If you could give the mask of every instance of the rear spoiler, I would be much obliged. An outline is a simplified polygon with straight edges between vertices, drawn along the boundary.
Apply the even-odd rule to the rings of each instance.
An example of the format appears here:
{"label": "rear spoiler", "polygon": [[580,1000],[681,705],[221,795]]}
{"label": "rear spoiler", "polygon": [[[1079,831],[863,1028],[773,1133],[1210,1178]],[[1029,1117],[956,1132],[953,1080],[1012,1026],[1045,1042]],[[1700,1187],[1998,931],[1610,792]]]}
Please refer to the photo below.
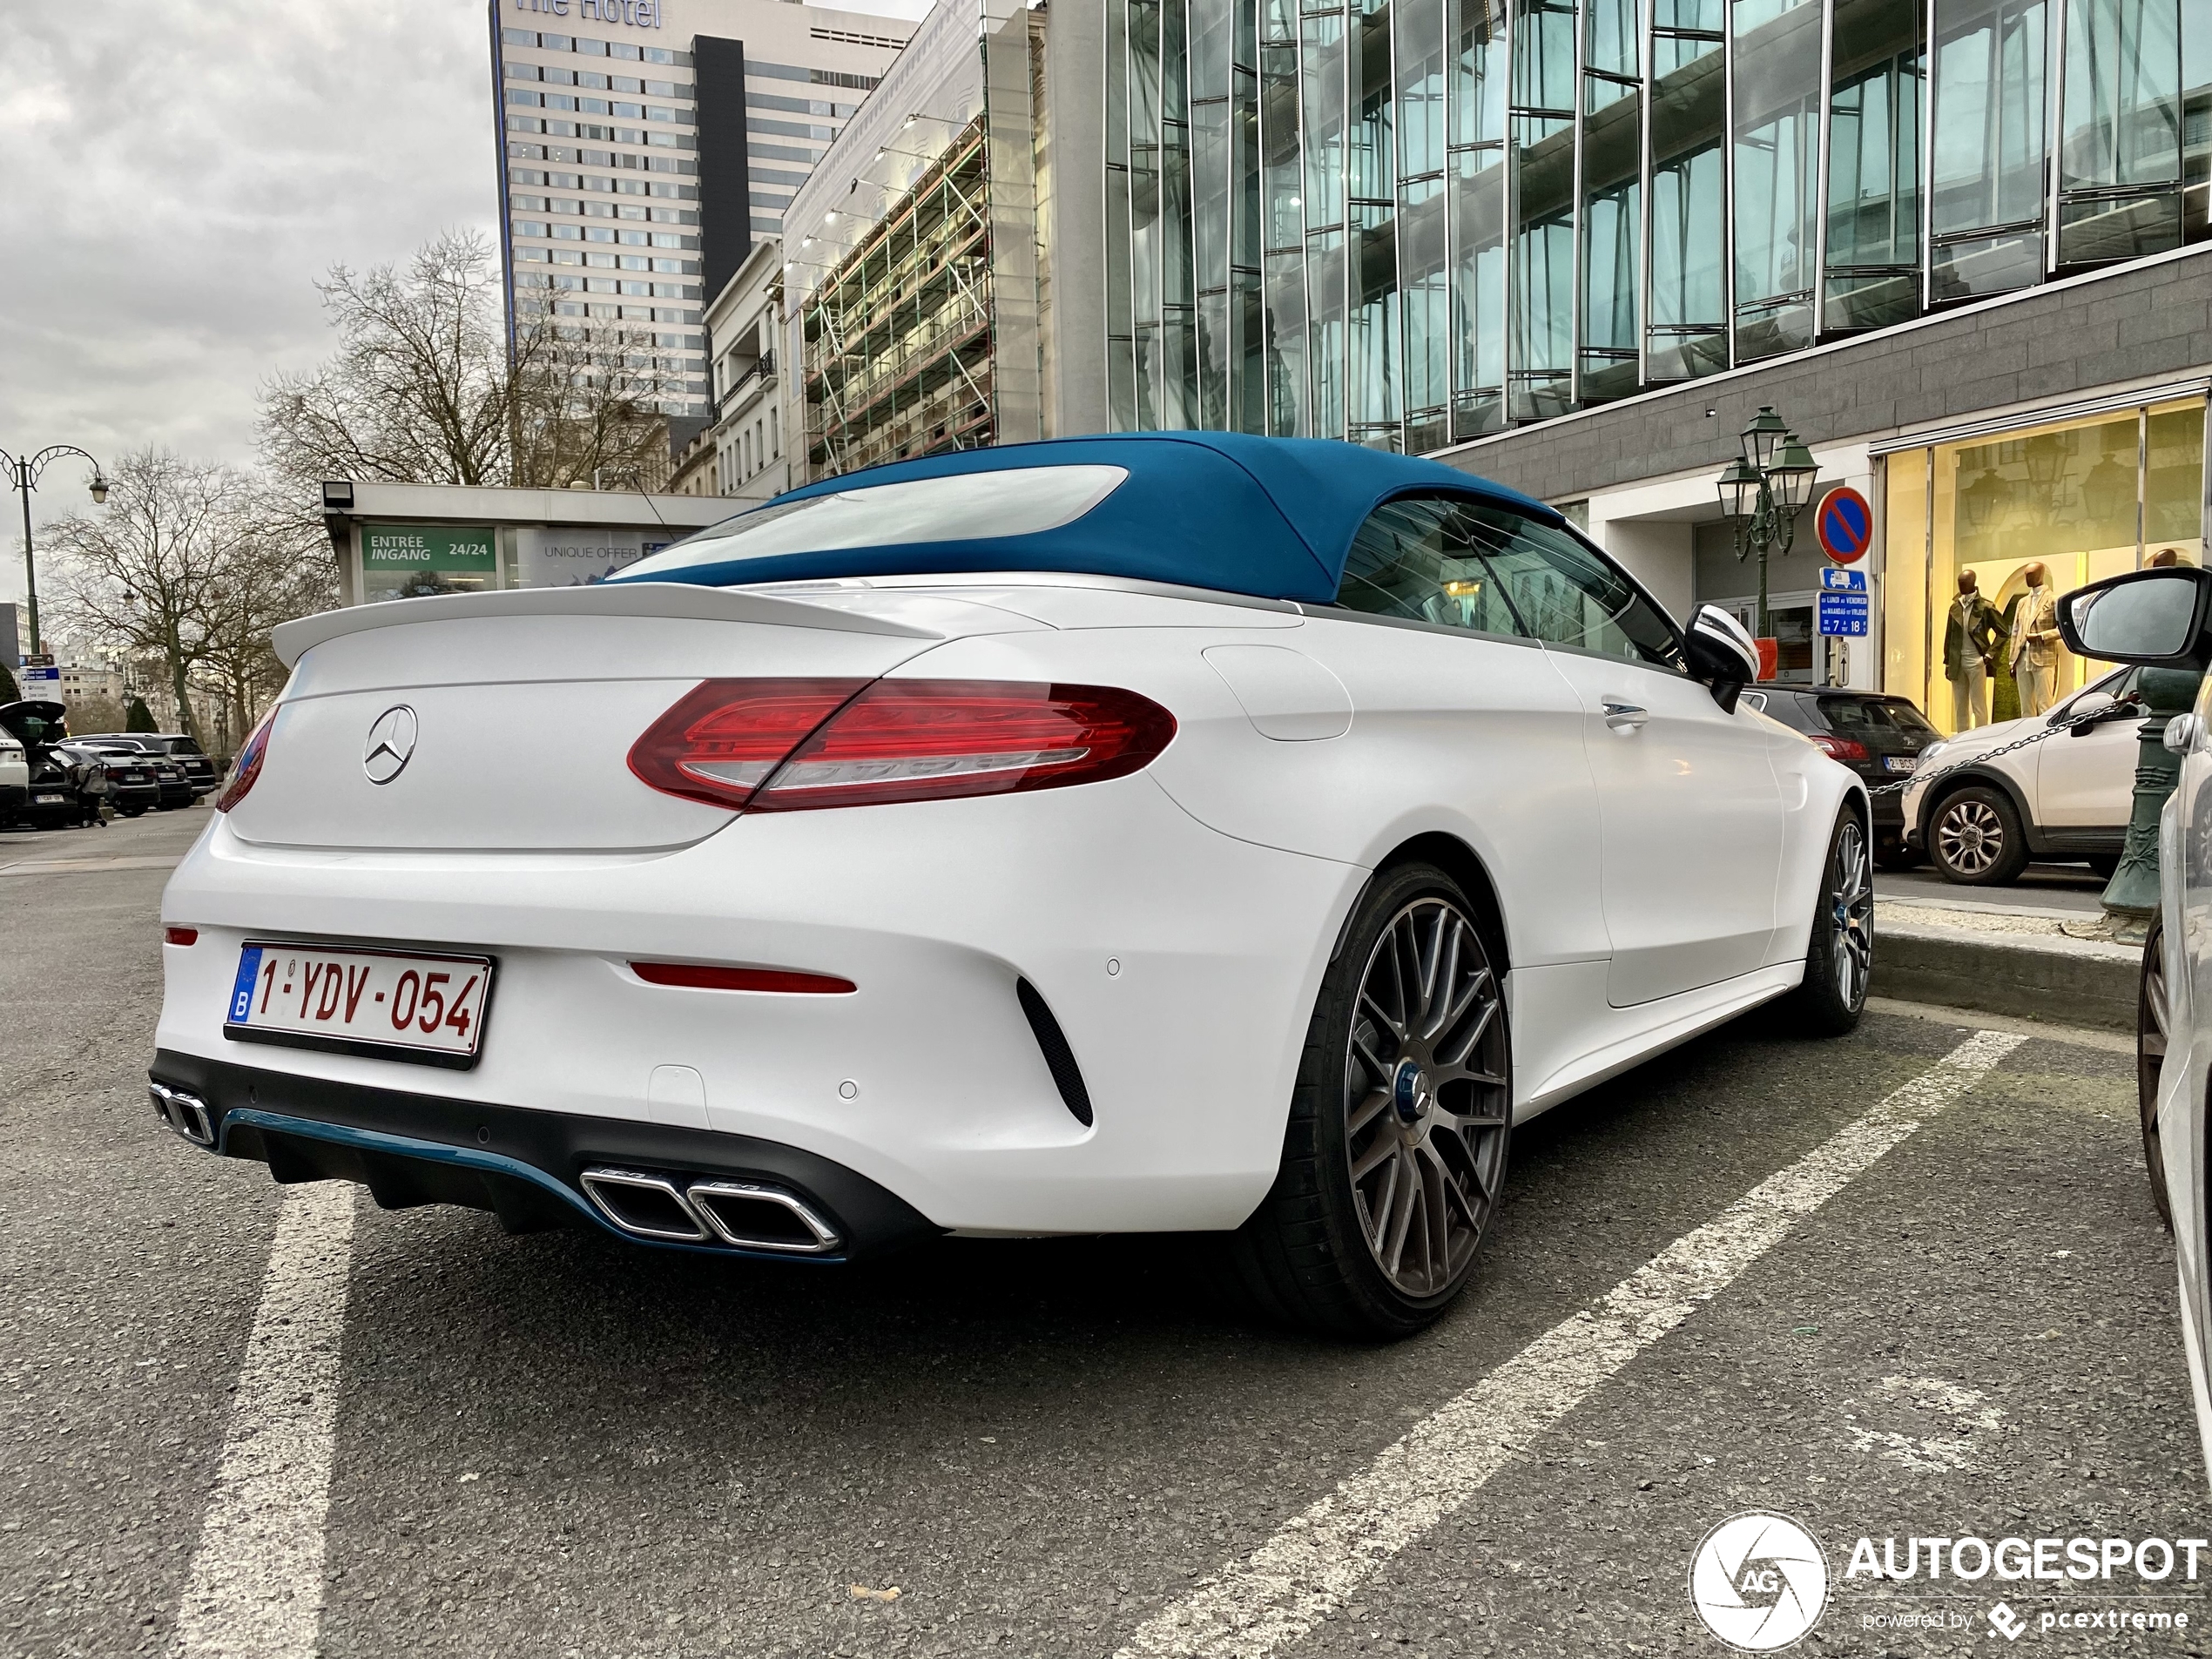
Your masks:
{"label": "rear spoiler", "polygon": [[736,622],[917,639],[939,639],[944,636],[922,628],[839,609],[725,589],[643,581],[423,597],[342,608],[280,624],[271,635],[278,658],[289,669],[309,649],[335,637],[379,628],[498,617],[580,616],[644,617]]}

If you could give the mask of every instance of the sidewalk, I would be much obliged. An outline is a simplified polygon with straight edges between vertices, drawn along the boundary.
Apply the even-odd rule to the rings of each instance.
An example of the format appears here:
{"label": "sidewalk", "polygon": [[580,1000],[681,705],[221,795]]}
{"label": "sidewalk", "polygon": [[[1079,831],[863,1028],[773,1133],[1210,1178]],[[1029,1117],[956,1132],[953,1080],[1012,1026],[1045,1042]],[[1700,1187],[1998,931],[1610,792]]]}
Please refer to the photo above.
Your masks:
{"label": "sidewalk", "polygon": [[1876,878],[1876,950],[1872,991],[1880,996],[2005,1014],[2061,1024],[2134,1030],[2141,947],[2078,934],[2094,934],[2103,914],[2097,900],[2104,884],[2084,867],[2040,866],[2031,867],[2022,886],[1981,889],[1948,884],[1925,870]]}

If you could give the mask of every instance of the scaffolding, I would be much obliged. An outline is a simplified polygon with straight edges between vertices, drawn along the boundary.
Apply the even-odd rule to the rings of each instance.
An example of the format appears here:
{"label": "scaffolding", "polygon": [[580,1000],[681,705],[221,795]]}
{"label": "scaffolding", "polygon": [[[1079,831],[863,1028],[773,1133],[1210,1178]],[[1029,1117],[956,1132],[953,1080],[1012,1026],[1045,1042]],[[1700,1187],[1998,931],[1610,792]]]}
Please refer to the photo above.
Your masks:
{"label": "scaffolding", "polygon": [[839,475],[883,462],[988,444],[994,441],[992,249],[984,119],[980,116],[962,130],[806,301],[803,314],[808,476]]}

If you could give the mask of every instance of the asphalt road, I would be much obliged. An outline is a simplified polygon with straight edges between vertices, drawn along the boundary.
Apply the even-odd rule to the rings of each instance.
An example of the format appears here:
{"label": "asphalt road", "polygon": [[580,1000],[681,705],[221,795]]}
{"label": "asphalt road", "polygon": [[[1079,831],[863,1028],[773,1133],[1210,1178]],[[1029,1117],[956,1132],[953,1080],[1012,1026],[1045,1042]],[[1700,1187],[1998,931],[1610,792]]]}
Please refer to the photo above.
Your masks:
{"label": "asphalt road", "polygon": [[[1973,1029],[1884,1012],[1843,1041],[1809,1042],[1748,1017],[1556,1110],[1517,1135],[1507,1196],[1470,1295],[1431,1332],[1391,1348],[1331,1345],[1267,1328],[1212,1289],[1202,1240],[948,1242],[864,1270],[760,1266],[643,1252],[580,1233],[510,1238],[473,1212],[352,1206],[326,1509],[307,1541],[307,1651],[329,1656],[1111,1655],[1262,1548],[1279,1548],[1339,1483],[1393,1474],[1392,1444],[1522,1363],[1551,1332],[1772,1178],[1856,1134],[1886,1098],[1927,1086]],[[1548,1418],[1525,1391],[1498,1393],[1494,1468],[1457,1507],[1379,1514],[1397,1540],[1334,1604],[1289,1634],[1204,1649],[1261,1654],[1724,1654],[1690,1607],[1685,1574],[1701,1539],[1727,1515],[1757,1507],[1794,1515],[1823,1542],[1834,1585],[1806,1651],[1919,1654],[2005,1649],[1985,1621],[2000,1594],[2026,1617],[2072,1604],[2045,1584],[1888,1584],[1842,1575],[1858,1536],[2194,1536],[2212,1531],[2175,1316],[2171,1250],[2146,1197],[2128,1057],[2106,1047],[2012,1037],[1991,1069],[1823,1202],[1805,1204],[1677,1325],[1651,1332]],[[194,1652],[179,1622],[231,1444],[253,1443],[243,1363],[286,1196],[257,1164],[217,1161],[165,1132],[143,1093],[158,989],[160,869],[206,821],[206,807],[98,831],[0,839],[0,1656]],[[2176,1576],[2148,1607],[2188,1613],[2192,1629],[2150,1636],[2027,1632],[2024,1648],[2199,1652],[2208,1596]],[[1892,1633],[1865,1622],[1902,1608],[1959,1610],[1959,1629]]]}
{"label": "asphalt road", "polygon": [[1928,864],[1902,872],[1879,871],[1873,880],[1879,897],[1911,900],[1932,900],[2061,910],[2093,915],[2101,913],[2100,898],[2107,882],[2084,865],[2039,864],[2030,864],[2013,883],[1993,887],[1967,886],[1947,881]]}

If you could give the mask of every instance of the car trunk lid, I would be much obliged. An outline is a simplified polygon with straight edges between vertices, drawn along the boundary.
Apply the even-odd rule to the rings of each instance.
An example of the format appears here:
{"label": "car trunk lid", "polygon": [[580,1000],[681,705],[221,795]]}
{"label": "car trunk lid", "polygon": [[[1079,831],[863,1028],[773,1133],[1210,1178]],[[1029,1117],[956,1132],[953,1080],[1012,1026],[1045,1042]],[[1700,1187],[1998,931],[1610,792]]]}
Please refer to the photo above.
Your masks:
{"label": "car trunk lid", "polygon": [[705,678],[801,676],[874,678],[954,634],[1034,629],[1037,624],[959,602],[923,601],[874,613],[713,589],[641,583],[397,601],[312,617],[276,631],[279,654],[295,664],[254,787],[228,814],[232,831],[248,842],[294,846],[388,851],[650,851],[690,845],[728,824],[732,812],[650,789],[626,765],[631,745],[671,705]]}

